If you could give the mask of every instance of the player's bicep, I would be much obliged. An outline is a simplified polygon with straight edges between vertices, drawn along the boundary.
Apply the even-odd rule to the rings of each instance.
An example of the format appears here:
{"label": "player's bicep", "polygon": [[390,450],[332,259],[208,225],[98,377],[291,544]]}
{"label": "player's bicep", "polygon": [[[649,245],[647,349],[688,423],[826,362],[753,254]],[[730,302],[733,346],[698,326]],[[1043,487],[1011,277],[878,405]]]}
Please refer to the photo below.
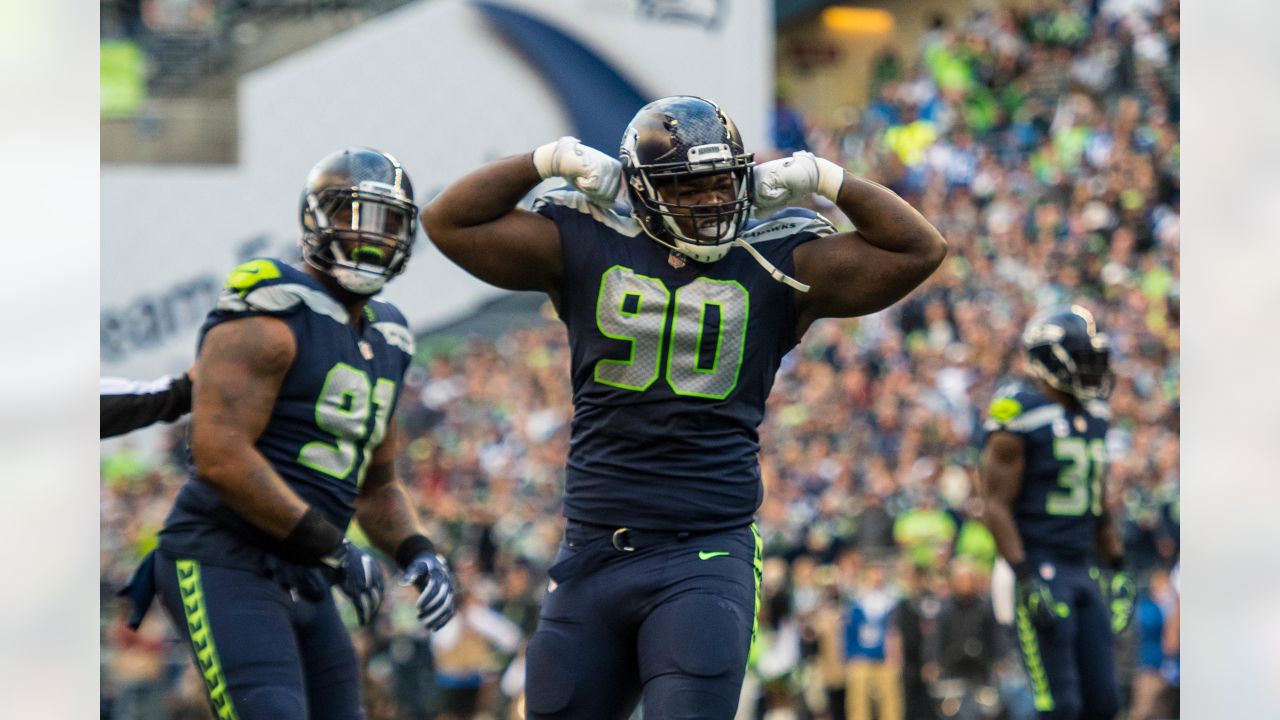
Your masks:
{"label": "player's bicep", "polygon": [[537,213],[517,208],[490,222],[469,226],[427,227],[430,216],[425,210],[422,217],[429,237],[445,256],[479,279],[504,289],[556,292],[563,272],[558,228],[552,220]]}
{"label": "player's bicep", "polygon": [[798,331],[802,332],[815,320],[825,317],[851,317],[865,315],[885,308],[904,297],[932,272],[932,267],[926,267],[920,257],[907,253],[895,253],[877,247],[867,242],[857,230],[829,235],[806,242],[795,249],[794,258],[797,279],[811,286],[809,293],[797,293]]}
{"label": "player's bicep", "polygon": [[994,501],[1006,505],[1011,505],[1021,488],[1022,476],[1025,464],[1025,451],[1022,439],[1013,433],[1005,431],[996,431],[989,435],[984,445],[979,464],[979,473],[984,496],[990,501]]}
{"label": "player's bicep", "polygon": [[192,421],[193,436],[192,449],[197,465],[225,460],[221,453],[231,452],[255,441],[268,423],[281,385],[296,353],[296,344],[292,332],[284,322],[276,318],[258,316],[229,321],[213,327],[205,336],[196,365],[201,382],[193,384]]}

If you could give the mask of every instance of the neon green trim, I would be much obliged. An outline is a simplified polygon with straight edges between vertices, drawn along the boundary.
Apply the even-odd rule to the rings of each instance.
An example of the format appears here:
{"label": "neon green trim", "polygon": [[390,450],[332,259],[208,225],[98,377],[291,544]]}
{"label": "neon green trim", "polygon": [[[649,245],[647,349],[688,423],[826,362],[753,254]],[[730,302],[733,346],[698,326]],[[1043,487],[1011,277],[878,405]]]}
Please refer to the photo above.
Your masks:
{"label": "neon green trim", "polygon": [[1054,710],[1055,703],[1047,674],[1039,648],[1037,635],[1030,619],[1029,612],[1025,605],[1019,601],[1016,611],[1016,621],[1017,635],[1023,654],[1024,663],[1032,685],[1035,708],[1042,713]]}
{"label": "neon green trim", "polygon": [[757,641],[761,599],[763,584],[763,540],[757,524],[753,522],[750,527],[752,532],[754,543],[753,566],[755,585],[753,621],[751,639],[748,654],[748,666],[750,666],[757,650]]}
{"label": "neon green trim", "polygon": [[[698,334],[695,346],[694,360],[692,370],[697,373],[714,374],[719,366],[720,354],[723,343],[724,329],[724,306],[722,302],[703,302],[700,311],[700,316]],[[715,349],[710,367],[705,369],[699,366],[701,359],[701,350],[705,333],[707,328],[707,308],[713,305],[719,309],[719,319],[717,323]],[[678,313],[678,303],[676,312]]]}
{"label": "neon green trim", "polygon": [[[682,396],[721,400],[726,398],[737,386],[746,349],[746,335],[749,322],[750,304],[750,293],[740,282],[732,280],[717,280],[706,278],[698,278],[695,282],[677,289],[671,324],[673,328],[669,342],[666,375],[668,384],[675,393]],[[723,393],[713,394],[682,390],[671,377],[671,369],[676,351],[674,336],[680,309],[680,293],[687,288],[693,287],[700,282],[737,286],[743,293],[745,300],[740,335],[739,350],[734,369],[733,381]],[[698,337],[692,361],[693,372],[712,374],[720,367],[720,354],[726,322],[723,302],[703,302]],[[721,308],[716,347],[716,351],[711,370],[702,370],[698,368],[702,335],[705,329],[705,307],[709,304],[714,304]]]}
{"label": "neon green trim", "polygon": [[186,620],[188,633],[192,643],[198,668],[204,680],[214,712],[219,720],[238,720],[238,716],[233,706],[229,689],[223,673],[212,635],[201,582],[199,562],[180,558],[176,563],[179,590]]}
{"label": "neon green trim", "polygon": [[[664,294],[661,314],[664,319],[664,324],[659,328],[659,347],[665,330],[665,320],[668,305],[671,299],[670,292],[659,278],[640,275],[629,268],[619,265],[613,265],[602,273],[598,293],[596,311],[596,322],[598,331],[606,338],[628,342],[628,356],[626,360],[601,359],[596,362],[593,372],[593,379],[600,384],[640,392],[648,389],[658,378],[658,367],[661,355],[660,351],[656,354],[652,372],[644,384],[636,386],[610,381],[601,377],[600,368],[611,366],[628,366],[634,364],[637,338],[633,336],[611,334],[604,329],[600,321],[600,316],[607,276],[616,271],[631,274],[638,278],[655,281]],[[641,304],[645,301],[642,295],[635,313],[626,313],[622,308],[627,296],[637,293],[623,292],[617,310],[619,315],[625,317],[634,317],[640,314]]]}
{"label": "neon green trim", "polygon": [[701,551],[697,554],[700,560],[706,560],[717,557],[730,555],[729,551]]}
{"label": "neon green trim", "polygon": [[[297,460],[299,464],[338,479],[345,478],[353,469],[357,455],[356,448],[358,440],[347,437],[347,429],[335,423],[334,419],[326,411],[337,417],[337,422],[364,413],[367,417],[371,389],[368,374],[362,370],[339,361],[328,372],[315,407],[315,422],[318,427],[335,438],[335,443],[314,441],[304,444],[300,450]],[[363,393],[353,389],[341,389],[333,392],[329,386],[335,381],[335,372],[363,379]],[[337,403],[331,407],[326,402],[333,395],[337,396]],[[360,429],[361,441],[368,430],[363,425]]]}
{"label": "neon green trim", "polygon": [[226,281],[226,287],[236,291],[242,295],[246,294],[248,290],[261,281],[282,277],[279,269],[271,260],[263,259],[248,261],[234,269],[229,275]]}

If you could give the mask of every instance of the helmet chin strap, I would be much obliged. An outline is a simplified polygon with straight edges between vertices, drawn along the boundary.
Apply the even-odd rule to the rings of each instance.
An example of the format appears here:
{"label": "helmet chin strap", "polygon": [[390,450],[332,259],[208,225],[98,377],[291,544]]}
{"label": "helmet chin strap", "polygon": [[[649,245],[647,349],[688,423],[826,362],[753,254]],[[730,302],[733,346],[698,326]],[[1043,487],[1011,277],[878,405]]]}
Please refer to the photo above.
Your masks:
{"label": "helmet chin strap", "polygon": [[[749,253],[774,280],[787,285],[800,292],[809,292],[812,287],[787,275],[778,269],[746,241],[738,236],[727,245],[741,247]],[[656,234],[652,233],[645,224],[641,222],[641,229],[652,239],[661,245],[670,249],[698,260],[685,249],[659,238]]]}
{"label": "helmet chin strap", "polygon": [[809,292],[812,287],[787,275],[778,269],[753,247],[747,242],[741,238],[735,238],[731,243],[746,250],[774,280],[787,285],[800,292]]}

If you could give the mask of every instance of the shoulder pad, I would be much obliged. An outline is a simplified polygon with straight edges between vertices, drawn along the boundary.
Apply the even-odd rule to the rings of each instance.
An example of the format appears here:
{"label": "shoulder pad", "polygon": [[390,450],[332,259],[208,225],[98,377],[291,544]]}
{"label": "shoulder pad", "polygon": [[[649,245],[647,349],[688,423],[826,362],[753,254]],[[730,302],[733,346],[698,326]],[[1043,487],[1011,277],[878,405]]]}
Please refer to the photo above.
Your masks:
{"label": "shoulder pad", "polygon": [[625,236],[632,237],[639,235],[641,231],[639,223],[628,213],[624,215],[618,212],[619,207],[605,208],[591,202],[583,193],[566,186],[553,189],[544,193],[535,200],[532,208],[534,212],[551,206],[571,209],[588,216]]}
{"label": "shoulder pad", "polygon": [[403,315],[394,305],[382,301],[372,300],[365,307],[366,318],[373,328],[381,333],[388,344],[398,348],[410,356],[414,354],[416,347],[414,338]]}
{"label": "shoulder pad", "polygon": [[345,324],[349,319],[347,311],[339,302],[323,291],[304,282],[298,270],[270,259],[255,259],[238,266],[229,276],[217,302],[217,309],[226,312],[257,312],[273,314],[283,314],[304,306],[314,312],[330,317]]}
{"label": "shoulder pad", "polygon": [[1003,430],[1014,432],[1029,432],[1050,423],[1055,419],[1063,416],[1064,410],[1059,404],[1047,402],[1045,398],[1025,383],[1015,382],[1001,388],[988,407],[986,420],[982,426],[986,431]]}
{"label": "shoulder pad", "polygon": [[823,216],[811,210],[800,208],[786,208],[750,226],[742,235],[742,239],[753,245],[805,233],[820,237],[837,233],[836,227]]}

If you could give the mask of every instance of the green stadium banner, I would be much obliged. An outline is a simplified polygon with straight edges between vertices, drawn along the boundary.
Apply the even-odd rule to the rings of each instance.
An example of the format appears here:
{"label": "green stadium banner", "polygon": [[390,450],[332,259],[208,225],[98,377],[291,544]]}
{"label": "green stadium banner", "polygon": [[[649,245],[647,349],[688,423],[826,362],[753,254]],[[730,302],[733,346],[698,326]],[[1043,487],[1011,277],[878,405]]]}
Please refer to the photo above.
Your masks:
{"label": "green stadium banner", "polygon": [[137,43],[123,40],[101,41],[100,48],[100,113],[103,118],[132,117],[138,112],[146,98],[146,70],[144,54]]}

